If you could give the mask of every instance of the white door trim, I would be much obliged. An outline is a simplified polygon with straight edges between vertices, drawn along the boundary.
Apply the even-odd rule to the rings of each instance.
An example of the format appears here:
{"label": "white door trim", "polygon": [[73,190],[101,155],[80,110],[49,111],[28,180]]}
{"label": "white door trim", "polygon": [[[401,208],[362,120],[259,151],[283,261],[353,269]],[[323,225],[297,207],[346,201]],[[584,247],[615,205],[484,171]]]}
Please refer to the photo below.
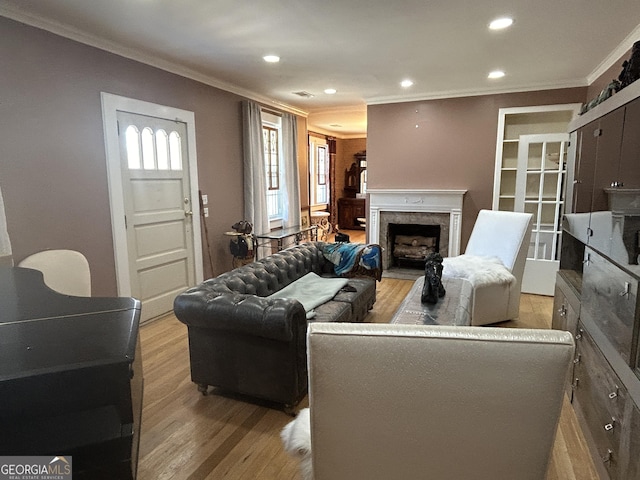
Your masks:
{"label": "white door trim", "polygon": [[107,93],[101,92],[103,123],[112,227],[118,296],[131,296],[131,282],[128,259],[129,255],[126,236],[124,200],[117,121],[117,110],[183,122],[187,125],[188,158],[193,217],[193,244],[195,275],[195,282],[200,283],[203,279],[202,250],[201,239],[200,218],[195,131],[195,116],[193,112],[151,103]]}

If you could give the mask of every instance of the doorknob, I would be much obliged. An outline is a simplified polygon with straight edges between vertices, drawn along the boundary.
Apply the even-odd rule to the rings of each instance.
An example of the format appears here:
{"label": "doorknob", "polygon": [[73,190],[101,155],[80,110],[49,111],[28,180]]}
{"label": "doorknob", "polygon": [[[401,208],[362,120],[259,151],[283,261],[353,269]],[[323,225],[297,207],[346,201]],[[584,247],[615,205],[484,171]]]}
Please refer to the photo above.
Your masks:
{"label": "doorknob", "polygon": [[193,212],[189,210],[190,211],[185,211],[185,217],[189,217],[193,216]]}

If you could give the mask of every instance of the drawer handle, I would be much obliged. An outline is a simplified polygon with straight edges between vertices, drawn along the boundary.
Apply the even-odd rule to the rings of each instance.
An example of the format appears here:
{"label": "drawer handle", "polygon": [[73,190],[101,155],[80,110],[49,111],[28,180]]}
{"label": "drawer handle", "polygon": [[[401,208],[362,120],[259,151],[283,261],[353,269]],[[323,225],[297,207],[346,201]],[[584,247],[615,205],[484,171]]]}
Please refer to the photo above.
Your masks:
{"label": "drawer handle", "polygon": [[578,388],[579,384],[579,378],[575,378],[575,379],[571,386],[574,390]]}
{"label": "drawer handle", "polygon": [[618,395],[619,388],[620,387],[616,386],[614,391],[610,393],[609,392],[608,398],[612,400],[616,398]]}
{"label": "drawer handle", "polygon": [[581,361],[581,354],[578,353],[574,359],[573,363],[576,365],[580,363]]}
{"label": "drawer handle", "polygon": [[611,431],[614,429],[615,423],[615,418],[612,418],[611,421],[612,422],[605,425],[604,426],[604,430],[607,431]]}
{"label": "drawer handle", "polygon": [[619,293],[619,296],[622,297],[629,295],[630,291],[630,284],[629,282],[625,282],[625,286],[623,291]]}
{"label": "drawer handle", "polygon": [[576,340],[580,340],[582,338],[584,331],[584,330],[580,328],[575,336],[575,337]]}
{"label": "drawer handle", "polygon": [[567,313],[567,310],[565,306],[563,304],[558,310],[559,316],[561,317],[565,317]]}
{"label": "drawer handle", "polygon": [[613,452],[611,449],[607,449],[607,452],[605,456],[603,457],[602,458],[602,462],[606,464],[612,463],[611,462],[612,460]]}

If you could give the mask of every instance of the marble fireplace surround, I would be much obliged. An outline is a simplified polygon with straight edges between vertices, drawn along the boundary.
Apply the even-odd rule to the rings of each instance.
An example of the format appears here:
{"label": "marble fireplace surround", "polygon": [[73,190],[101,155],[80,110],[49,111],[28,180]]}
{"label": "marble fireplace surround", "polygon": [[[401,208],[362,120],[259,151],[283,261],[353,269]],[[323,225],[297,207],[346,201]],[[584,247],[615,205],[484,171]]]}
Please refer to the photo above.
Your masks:
{"label": "marble fireplace surround", "polygon": [[367,189],[369,199],[368,242],[379,244],[388,251],[383,256],[383,269],[387,269],[389,265],[388,253],[390,249],[388,242],[388,223],[403,223],[441,226],[440,251],[443,256],[455,256],[460,254],[462,215],[463,198],[467,190],[398,189]]}

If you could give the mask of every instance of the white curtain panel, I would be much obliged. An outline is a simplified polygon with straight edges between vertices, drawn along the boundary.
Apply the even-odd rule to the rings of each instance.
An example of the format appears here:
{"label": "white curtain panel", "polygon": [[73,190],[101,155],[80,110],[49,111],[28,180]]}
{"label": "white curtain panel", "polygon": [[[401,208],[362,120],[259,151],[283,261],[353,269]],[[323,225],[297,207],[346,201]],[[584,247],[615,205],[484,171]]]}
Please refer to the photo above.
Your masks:
{"label": "white curtain panel", "polygon": [[6,259],[10,259],[12,254],[11,244],[8,232],[4,204],[1,189],[0,190],[0,262],[6,263]]}
{"label": "white curtain panel", "polygon": [[287,201],[284,208],[283,223],[285,228],[301,225],[301,218],[300,195],[298,166],[297,155],[297,121],[295,115],[286,113],[282,115],[283,158],[285,179],[284,183]]}
{"label": "white curtain panel", "polygon": [[[258,103],[246,100],[243,104],[243,133],[244,175],[244,219],[252,223],[254,233],[258,234],[269,232],[269,224],[266,197],[266,183],[263,157],[264,156],[261,109]],[[266,251],[259,251],[259,257],[265,256]]]}

